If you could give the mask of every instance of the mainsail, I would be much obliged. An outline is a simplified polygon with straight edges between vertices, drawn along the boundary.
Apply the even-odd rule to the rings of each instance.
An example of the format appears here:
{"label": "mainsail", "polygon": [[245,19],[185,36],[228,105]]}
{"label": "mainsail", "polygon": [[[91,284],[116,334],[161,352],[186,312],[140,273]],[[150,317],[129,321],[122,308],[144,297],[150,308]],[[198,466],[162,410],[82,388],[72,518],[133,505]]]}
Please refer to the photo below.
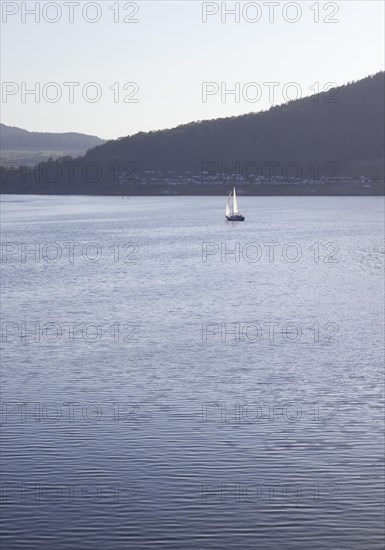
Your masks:
{"label": "mainsail", "polygon": [[237,201],[235,186],[234,185],[233,196],[233,213],[234,215],[238,215],[239,213]]}
{"label": "mainsail", "polygon": [[225,214],[226,216],[230,216],[231,214],[230,206],[231,196],[231,191],[226,205],[226,209]]}

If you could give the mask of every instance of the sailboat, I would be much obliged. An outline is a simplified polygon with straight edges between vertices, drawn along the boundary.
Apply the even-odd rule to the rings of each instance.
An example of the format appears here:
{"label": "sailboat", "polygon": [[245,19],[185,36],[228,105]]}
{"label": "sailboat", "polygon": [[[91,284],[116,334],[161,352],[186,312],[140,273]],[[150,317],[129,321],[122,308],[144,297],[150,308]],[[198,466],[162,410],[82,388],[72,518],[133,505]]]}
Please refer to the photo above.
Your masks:
{"label": "sailboat", "polygon": [[[234,185],[233,191],[231,191],[227,201],[225,215],[227,220],[230,221],[244,221],[245,217],[239,214],[238,206],[237,201],[236,191]],[[233,197],[233,205],[231,210],[231,200]]]}

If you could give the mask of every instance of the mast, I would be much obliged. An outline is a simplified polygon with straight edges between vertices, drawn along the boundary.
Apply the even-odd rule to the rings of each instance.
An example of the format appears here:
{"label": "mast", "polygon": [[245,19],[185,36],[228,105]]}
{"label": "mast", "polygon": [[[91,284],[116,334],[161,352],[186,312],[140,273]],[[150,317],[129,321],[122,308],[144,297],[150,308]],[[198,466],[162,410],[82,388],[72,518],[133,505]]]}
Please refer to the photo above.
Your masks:
{"label": "mast", "polygon": [[237,201],[235,186],[234,185],[233,194],[233,213],[234,215],[238,215],[239,213]]}

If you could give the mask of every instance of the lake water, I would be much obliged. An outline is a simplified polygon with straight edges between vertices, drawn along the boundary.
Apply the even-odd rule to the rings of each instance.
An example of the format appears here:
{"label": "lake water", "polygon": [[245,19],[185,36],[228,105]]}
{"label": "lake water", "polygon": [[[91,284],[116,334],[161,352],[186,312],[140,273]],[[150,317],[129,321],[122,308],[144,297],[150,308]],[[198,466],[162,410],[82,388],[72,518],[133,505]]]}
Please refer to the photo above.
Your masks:
{"label": "lake water", "polygon": [[79,197],[2,196],[2,276],[2,514],[2,549],[153,549],[374,550],[383,548],[383,314],[383,199],[379,197],[239,197],[245,223],[224,222],[225,197]]}

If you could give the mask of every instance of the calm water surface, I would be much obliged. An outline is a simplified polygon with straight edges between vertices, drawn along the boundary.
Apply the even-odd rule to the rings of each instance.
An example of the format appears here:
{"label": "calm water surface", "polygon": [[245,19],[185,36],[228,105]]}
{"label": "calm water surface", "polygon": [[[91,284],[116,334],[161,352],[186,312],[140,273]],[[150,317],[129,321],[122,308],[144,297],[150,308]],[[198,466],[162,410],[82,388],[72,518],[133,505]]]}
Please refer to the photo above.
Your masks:
{"label": "calm water surface", "polygon": [[7,549],[237,549],[322,549],[378,550],[384,547],[382,495],[383,479],[383,200],[378,197],[293,197],[239,198],[246,223],[234,224],[224,222],[224,197],[81,197],[3,196],[2,319],[2,548]]}

